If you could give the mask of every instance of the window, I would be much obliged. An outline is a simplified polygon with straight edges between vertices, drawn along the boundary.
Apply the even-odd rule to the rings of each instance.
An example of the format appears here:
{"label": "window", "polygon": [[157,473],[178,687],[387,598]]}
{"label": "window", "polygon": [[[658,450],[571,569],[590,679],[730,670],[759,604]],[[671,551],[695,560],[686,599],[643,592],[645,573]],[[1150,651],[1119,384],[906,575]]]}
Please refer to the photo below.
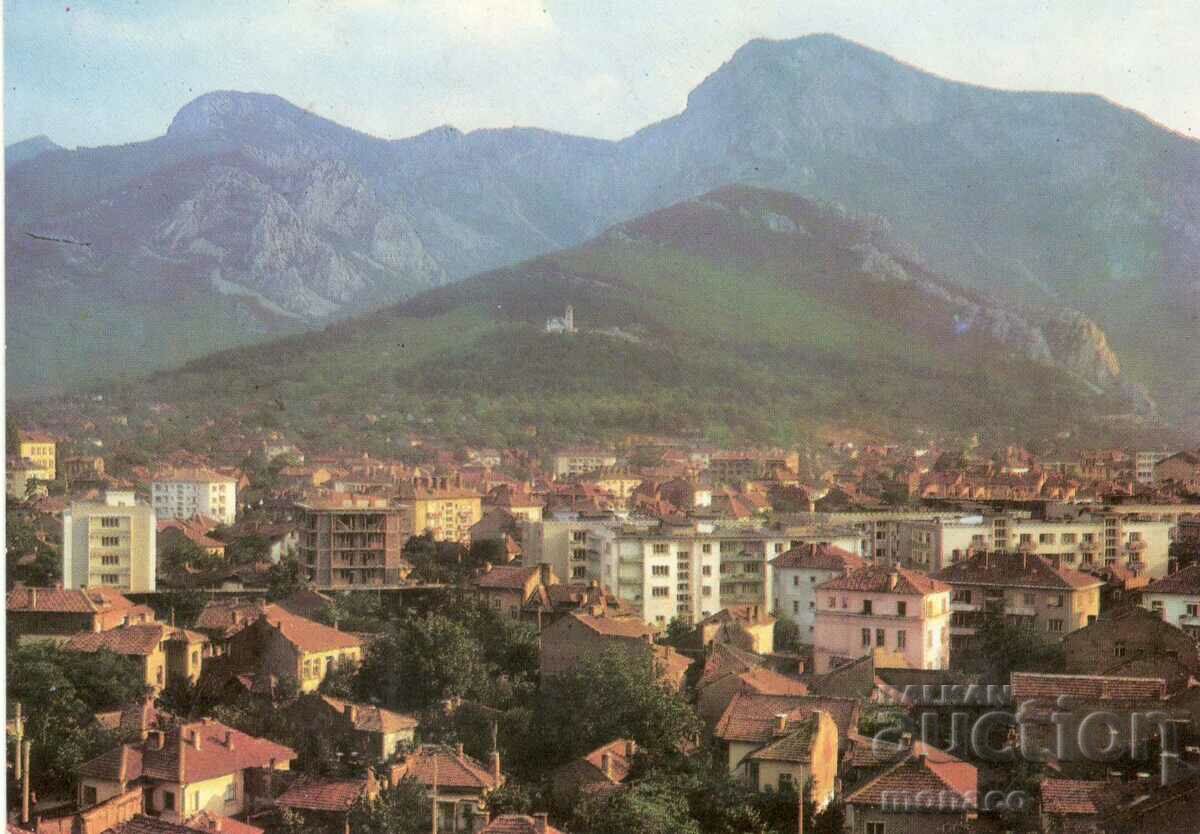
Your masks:
{"label": "window", "polygon": [[886,643],[886,634],[885,629],[880,628],[875,630],[876,642],[876,646],[881,647],[885,647]]}
{"label": "window", "polygon": [[886,834],[884,822],[867,822],[865,828],[866,834]]}
{"label": "window", "polygon": [[101,574],[101,582],[106,585],[115,585],[119,583],[119,576],[116,574]]}
{"label": "window", "polygon": [[1062,593],[1051,595],[1048,600],[1048,605],[1051,607],[1061,608],[1065,606],[1065,597]]}
{"label": "window", "polygon": [[828,608],[836,608],[836,597],[828,597]]}
{"label": "window", "polygon": [[668,545],[664,543],[656,543],[652,545],[652,552],[655,554],[664,554],[668,553]]}
{"label": "window", "polygon": [[668,597],[670,594],[670,590],[668,586],[656,586],[652,588],[652,597],[659,598]]}
{"label": "window", "polygon": [[1027,533],[1023,533],[1019,535],[1019,539],[1020,543],[1032,543],[1032,534]]}
{"label": "window", "polygon": [[906,601],[897,601],[897,615],[901,617],[907,616],[907,605]]}
{"label": "window", "polygon": [[780,791],[789,790],[794,787],[793,776],[789,773],[781,773],[779,776],[778,786]]}
{"label": "window", "polygon": [[97,789],[92,786],[83,786],[83,798],[85,806],[91,806],[97,804]]}
{"label": "window", "polygon": [[120,526],[120,520],[116,517],[103,517],[101,520],[101,526],[105,528],[116,528]]}
{"label": "window", "polygon": [[1124,658],[1126,655],[1126,647],[1124,641],[1116,641],[1114,645],[1114,655],[1118,658]]}
{"label": "window", "polygon": [[1186,604],[1186,616],[1191,617],[1196,617],[1200,609],[1200,605],[1194,604]]}
{"label": "window", "polygon": [[792,614],[799,614],[799,601],[793,600],[792,605]]}
{"label": "window", "polygon": [[1151,610],[1161,616],[1163,614],[1164,608],[1163,601],[1156,600],[1151,602]]}
{"label": "window", "polygon": [[784,546],[782,543],[774,543],[774,553],[778,554],[783,552]]}
{"label": "window", "polygon": [[870,629],[866,628],[861,629],[862,647],[870,647],[871,643],[871,634]]}
{"label": "window", "polygon": [[1055,535],[1052,533],[1040,533],[1039,536],[1039,543],[1044,544],[1055,544]]}
{"label": "window", "polygon": [[1036,599],[1035,594],[1031,593],[1023,593],[1023,605],[1026,607],[1033,607],[1036,603]]}
{"label": "window", "polygon": [[712,572],[712,567],[709,565],[703,565],[702,568],[702,576],[711,576]]}
{"label": "window", "polygon": [[1048,631],[1052,633],[1061,633],[1063,630],[1064,621],[1061,619],[1050,619],[1047,623]]}
{"label": "window", "polygon": [[702,587],[702,596],[707,597],[712,596],[712,589],[710,585],[706,585]]}
{"label": "window", "polygon": [[952,601],[958,603],[971,604],[972,592],[968,589],[964,589],[962,590],[953,590]]}
{"label": "window", "polygon": [[906,648],[906,630],[898,630],[896,634],[896,649],[902,650]]}
{"label": "window", "polygon": [[119,556],[102,556],[101,561],[102,565],[107,566],[115,566],[119,564],[120,558]]}
{"label": "window", "polygon": [[175,794],[171,791],[166,791],[164,790],[162,794],[162,810],[174,810],[175,806]]}
{"label": "window", "polygon": [[586,577],[587,570],[585,566],[578,565],[573,567],[572,568],[572,579],[582,579]]}
{"label": "window", "polygon": [[120,545],[120,536],[103,536],[101,539],[101,546],[106,547],[115,547]]}
{"label": "window", "polygon": [[703,543],[701,546],[701,552],[705,554],[709,554],[712,552],[712,548],[711,543]]}
{"label": "window", "polygon": [[868,599],[864,599],[862,603],[862,614],[872,614],[872,600]]}
{"label": "window", "polygon": [[231,782],[225,786],[224,800],[226,804],[230,804],[236,802],[236,788],[235,783]]}
{"label": "window", "polygon": [[794,587],[798,587],[800,583],[799,584],[799,580],[800,578],[798,574],[797,575],[793,575],[793,585]]}
{"label": "window", "polygon": [[652,575],[661,577],[670,575],[670,568],[666,565],[656,565],[652,567]]}
{"label": "window", "polygon": [[1061,537],[1061,542],[1064,544],[1075,544],[1077,540],[1077,533],[1063,533]]}

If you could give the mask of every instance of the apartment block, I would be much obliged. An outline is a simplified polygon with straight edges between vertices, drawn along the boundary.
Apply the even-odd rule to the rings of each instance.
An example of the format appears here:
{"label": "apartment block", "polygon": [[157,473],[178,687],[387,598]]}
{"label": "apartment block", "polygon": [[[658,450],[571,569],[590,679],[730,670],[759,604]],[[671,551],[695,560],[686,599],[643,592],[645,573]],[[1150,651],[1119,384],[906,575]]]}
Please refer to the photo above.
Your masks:
{"label": "apartment block", "polygon": [[152,507],[136,500],[133,492],[109,491],[102,502],[73,502],[63,514],[63,581],[66,588],[102,586],[135,593],[152,592],[156,590],[156,514]]}
{"label": "apartment block", "polygon": [[470,544],[470,528],[482,519],[482,497],[479,493],[450,483],[445,479],[425,479],[419,483],[405,486],[400,490],[399,505],[404,509],[409,526],[408,532],[413,535],[430,534],[436,540]]}
{"label": "apartment block", "polygon": [[1018,551],[1046,557],[1057,563],[1068,567],[1081,568],[1088,566],[1122,564],[1145,576],[1164,577],[1168,571],[1170,546],[1177,524],[1156,517],[1107,509],[1070,518],[1038,519],[1011,514],[992,518],[992,540],[994,549],[1010,552]]}
{"label": "apartment block", "polygon": [[151,483],[151,498],[156,513],[160,519],[187,519],[197,515],[209,516],[226,525],[235,523],[237,508],[236,479],[208,469],[177,469],[160,475]]}
{"label": "apartment block", "polygon": [[586,448],[567,448],[554,454],[552,463],[555,477],[559,479],[580,475],[598,470],[615,466],[618,458],[612,453],[600,449]]}
{"label": "apartment block", "polygon": [[979,627],[989,617],[1001,617],[1010,624],[1023,625],[1055,640],[1095,621],[1100,611],[1100,596],[1104,581],[1097,577],[1054,564],[1041,556],[1025,553],[985,552],[947,566],[932,577],[951,586],[951,650],[963,647],[975,636]]}
{"label": "apartment block", "polygon": [[773,610],[776,615],[789,617],[799,626],[801,639],[808,643],[813,643],[818,586],[829,580],[842,576],[865,565],[864,561],[855,554],[833,545],[801,544],[772,559],[774,598]]}
{"label": "apartment block", "polygon": [[1156,482],[1155,475],[1155,467],[1158,462],[1171,456],[1173,452],[1158,450],[1151,451],[1136,451],[1135,456],[1135,479],[1139,484],[1152,485]]}
{"label": "apartment block", "polygon": [[896,561],[903,566],[927,572],[934,572],[968,557],[969,552],[990,549],[992,530],[981,515],[959,517],[903,520],[896,523],[897,535]]}
{"label": "apartment block", "polygon": [[299,541],[297,554],[317,588],[328,589],[362,586],[398,584],[402,578],[402,548],[405,540],[401,510],[382,498],[366,496],[336,496],[297,504]]}
{"label": "apartment block", "polygon": [[38,432],[20,432],[18,457],[31,461],[44,473],[46,480],[55,480],[57,475],[56,466],[57,440],[53,436]]}

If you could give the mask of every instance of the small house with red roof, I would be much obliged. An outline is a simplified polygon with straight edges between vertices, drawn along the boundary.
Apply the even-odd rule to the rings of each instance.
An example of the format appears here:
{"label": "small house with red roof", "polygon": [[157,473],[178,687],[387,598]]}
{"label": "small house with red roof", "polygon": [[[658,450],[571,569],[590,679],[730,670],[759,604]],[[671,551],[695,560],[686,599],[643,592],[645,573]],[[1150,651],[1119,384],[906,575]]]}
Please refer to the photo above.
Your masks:
{"label": "small house with red roof", "polygon": [[205,811],[228,817],[269,804],[276,770],[286,770],[296,754],[290,748],[240,732],[212,719],[178,725],[168,731],[152,731],[139,743],[121,745],[79,766],[78,800],[82,806],[93,805],[141,785],[143,789],[146,812],[177,823]]}
{"label": "small house with red roof", "polygon": [[361,664],[365,646],[364,638],[296,615],[276,603],[264,607],[257,619],[229,639],[229,654],[233,668],[240,671],[274,676],[279,679],[290,678],[296,681],[301,692],[315,691],[327,675],[339,664]]}
{"label": "small house with red roof", "polygon": [[978,774],[975,766],[933,748],[924,745],[850,793],[846,797],[846,831],[855,834],[876,834],[895,831],[901,832],[968,830],[967,825],[977,817]]}
{"label": "small house with red roof", "polygon": [[585,659],[601,657],[607,650],[617,650],[634,656],[652,658],[660,677],[676,689],[681,688],[688,669],[693,661],[668,646],[654,645],[653,640],[657,631],[637,617],[614,617],[596,616],[589,613],[574,612],[560,618],[542,632],[540,644],[540,668],[542,679],[569,672]]}
{"label": "small house with red roof", "polygon": [[539,594],[540,589],[558,584],[559,579],[553,572],[549,563],[526,567],[517,565],[504,565],[494,566],[488,563],[470,583],[470,592],[480,603],[504,616],[520,620],[524,608]]}
{"label": "small house with red roof", "polygon": [[501,770],[499,752],[492,752],[488,766],[464,754],[461,744],[454,748],[438,745],[423,745],[408,754],[390,769],[390,783],[397,784],[408,777],[425,787],[435,804],[437,816],[437,830],[442,834],[475,834],[487,824],[487,800],[491,793],[503,785],[506,780]]}
{"label": "small house with red roof", "polygon": [[484,827],[478,834],[566,834],[549,823],[547,813],[542,812],[530,815],[512,814],[499,815]]}
{"label": "small house with red roof", "polygon": [[147,606],[132,602],[115,589],[100,586],[80,589],[65,589],[61,587],[28,587],[18,584],[7,593],[6,604],[7,624],[9,637],[24,640],[54,639],[62,640],[81,632],[102,632],[123,626],[151,623],[156,619],[153,610]]}
{"label": "small house with red roof", "polygon": [[65,651],[89,653],[105,651],[131,658],[137,662],[144,682],[156,692],[161,690],[171,678],[178,677],[194,683],[199,680],[207,637],[200,633],[159,623],[150,623],[122,627],[102,632],[85,632],[75,635],[62,645]]}
{"label": "small house with red roof", "polygon": [[570,807],[582,798],[608,794],[620,788],[632,771],[634,757],[637,751],[637,744],[631,739],[616,739],[558,768],[551,776],[551,790],[556,802],[562,807]]}

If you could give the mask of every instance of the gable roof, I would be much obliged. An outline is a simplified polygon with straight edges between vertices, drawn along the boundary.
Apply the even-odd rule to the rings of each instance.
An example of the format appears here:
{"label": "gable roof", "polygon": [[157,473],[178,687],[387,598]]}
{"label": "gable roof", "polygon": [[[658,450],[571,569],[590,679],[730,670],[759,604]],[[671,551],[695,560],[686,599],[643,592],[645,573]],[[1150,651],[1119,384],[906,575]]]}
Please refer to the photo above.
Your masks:
{"label": "gable roof", "polygon": [[697,622],[697,626],[736,623],[740,624],[759,625],[771,624],[775,623],[775,618],[768,613],[765,606],[753,605],[734,605],[723,608]]}
{"label": "gable roof", "polygon": [[523,591],[526,583],[540,572],[537,566],[527,567],[504,565],[502,566],[495,566],[473,579],[471,584],[481,589],[494,589],[518,591]]}
{"label": "gable roof", "polygon": [[749,759],[763,761],[806,762],[811,761],[812,747],[818,735],[820,723],[819,711],[813,711],[795,719],[788,719],[785,732],[773,741],[749,754]]}
{"label": "gable roof", "polygon": [[921,806],[920,813],[962,813],[975,810],[978,781],[977,770],[974,766],[941,752],[937,757],[921,754],[909,756],[851,793],[845,800],[847,804],[888,807],[886,801],[894,797],[911,797],[921,794],[939,797],[939,802],[931,807]]}
{"label": "gable roof", "polygon": [[858,569],[867,564],[862,558],[842,548],[827,544],[803,543],[788,550],[771,560],[769,564],[776,568],[791,569],[807,569],[846,572]]}
{"label": "gable roof", "polygon": [[267,605],[263,610],[262,618],[279,631],[282,636],[303,652],[308,653],[360,647],[364,644],[363,639],[354,635],[296,615],[277,604]]}
{"label": "gable roof", "polygon": [[1050,778],[1043,778],[1040,782],[1040,790],[1042,809],[1044,813],[1054,815],[1094,815],[1100,811],[1100,804],[1096,798],[1098,793],[1110,788],[1111,784],[1105,781],[1096,781]]}
{"label": "gable roof", "polygon": [[728,704],[714,728],[714,735],[724,741],[740,741],[752,743],[765,743],[774,739],[779,715],[787,715],[789,721],[801,718],[816,710],[827,712],[837,725],[840,738],[844,738],[855,726],[859,707],[858,702],[852,699],[797,695],[768,695],[749,692],[738,692]]}
{"label": "gable roof", "polygon": [[1030,699],[1054,700],[1063,695],[1088,700],[1163,700],[1166,696],[1166,682],[1160,678],[1139,678],[1091,675],[1073,675],[1013,672],[1011,676],[1012,695],[1014,702]]}
{"label": "gable roof", "polygon": [[[820,584],[818,588],[822,590],[840,590],[857,592],[888,593],[922,596],[933,593],[951,591],[950,586],[925,574],[905,568],[868,565],[840,577],[836,577]],[[891,585],[893,575],[895,579],[895,587]]]}
{"label": "gable roof", "polygon": [[952,584],[959,584],[1010,587],[1024,587],[1057,590],[1067,590],[1100,587],[1105,583],[1096,576],[1061,567],[1056,567],[1048,560],[1035,554],[996,552],[981,552],[945,567],[932,575],[935,579]]}
{"label": "gable roof", "polygon": [[114,589],[99,586],[80,589],[66,589],[59,587],[36,587],[16,586],[7,593],[6,606],[8,611],[33,611],[51,613],[93,613],[136,608],[134,603]]}
{"label": "gable roof", "polygon": [[337,779],[305,775],[301,775],[274,801],[277,806],[317,811],[348,812],[370,787],[368,778],[348,779]]}
{"label": "gable roof", "polygon": [[332,707],[343,713],[349,708],[353,708],[353,722],[355,729],[363,732],[392,733],[415,729],[420,722],[415,717],[384,709],[377,706],[357,703],[322,695],[321,698]]}
{"label": "gable roof", "polygon": [[503,780],[496,780],[484,765],[471,757],[458,754],[456,750],[436,745],[424,745],[409,753],[392,769],[395,777],[411,776],[423,785],[432,786],[434,777],[434,763],[437,762],[437,781],[439,788],[456,788],[461,790],[486,791],[499,787]]}
{"label": "gable roof", "polygon": [[529,815],[505,814],[496,817],[486,826],[480,830],[479,834],[565,834],[560,830],[550,825],[544,824]]}
{"label": "gable roof", "polygon": [[656,630],[637,617],[612,617],[596,616],[572,611],[568,616],[574,618],[583,625],[595,633],[607,636],[643,640],[656,634]]}
{"label": "gable roof", "polygon": [[208,642],[208,637],[200,633],[156,623],[125,626],[107,631],[95,632],[83,632],[72,637],[63,646],[64,650],[90,653],[105,650],[118,654],[128,656],[132,655],[145,656],[153,654],[164,640],[185,640],[190,643],[195,642]]}

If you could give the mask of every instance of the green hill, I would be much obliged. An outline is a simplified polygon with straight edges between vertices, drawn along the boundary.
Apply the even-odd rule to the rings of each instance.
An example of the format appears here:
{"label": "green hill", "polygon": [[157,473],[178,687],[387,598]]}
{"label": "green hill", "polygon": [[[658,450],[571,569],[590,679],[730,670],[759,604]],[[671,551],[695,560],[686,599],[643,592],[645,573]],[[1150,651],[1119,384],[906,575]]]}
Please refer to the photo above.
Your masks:
{"label": "green hill", "polygon": [[[175,406],[169,429],[156,419],[156,432],[175,432],[191,446],[215,443],[239,427],[277,427],[316,445],[398,442],[409,429],[476,442],[521,442],[533,432],[545,442],[614,437],[633,431],[705,434],[708,438],[789,443],[804,439],[818,426],[856,427],[891,436],[924,430],[1028,439],[1088,428],[1096,415],[1127,409],[1106,364],[1106,345],[1067,338],[1079,314],[1019,312],[934,275],[875,218],[858,217],[787,194],[748,188],[727,188],[615,227],[588,244],[426,292],[408,302],[311,333],[219,353],[105,392],[104,407],[137,417],[152,402]],[[545,321],[572,304],[579,333],[546,333]]]}

